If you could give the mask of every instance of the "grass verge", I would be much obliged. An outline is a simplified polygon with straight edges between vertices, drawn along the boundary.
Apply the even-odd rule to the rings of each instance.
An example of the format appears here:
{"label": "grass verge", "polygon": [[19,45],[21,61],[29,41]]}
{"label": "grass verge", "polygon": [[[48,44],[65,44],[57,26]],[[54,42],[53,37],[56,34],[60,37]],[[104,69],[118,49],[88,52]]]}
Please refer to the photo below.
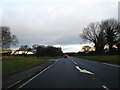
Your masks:
{"label": "grass verge", "polygon": [[101,55],[99,56],[77,56],[78,58],[90,60],[101,62],[109,63],[114,64],[119,64],[120,66],[120,59],[119,61],[120,55]]}
{"label": "grass verge", "polygon": [[[12,57],[14,58],[9,58],[2,61],[2,72],[3,76],[7,76],[13,74],[17,72],[23,71],[38,65],[41,64],[45,63],[50,59],[52,59],[52,57],[43,57],[39,58],[25,57]],[[57,58],[59,57],[55,57],[53,58]]]}

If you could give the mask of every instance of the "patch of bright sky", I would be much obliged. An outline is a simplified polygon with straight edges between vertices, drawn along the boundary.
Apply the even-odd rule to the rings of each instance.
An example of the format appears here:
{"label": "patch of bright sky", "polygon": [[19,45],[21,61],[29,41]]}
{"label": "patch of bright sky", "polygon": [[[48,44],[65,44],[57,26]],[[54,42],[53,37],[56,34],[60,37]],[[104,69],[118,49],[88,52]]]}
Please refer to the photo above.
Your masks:
{"label": "patch of bright sky", "polygon": [[71,45],[61,45],[63,46],[57,45],[53,45],[56,47],[61,47],[63,52],[63,53],[70,52],[76,52],[76,53],[80,51],[82,51],[82,47],[88,45],[92,47],[94,46],[92,43],[90,44],[77,44],[73,45],[75,44]]}

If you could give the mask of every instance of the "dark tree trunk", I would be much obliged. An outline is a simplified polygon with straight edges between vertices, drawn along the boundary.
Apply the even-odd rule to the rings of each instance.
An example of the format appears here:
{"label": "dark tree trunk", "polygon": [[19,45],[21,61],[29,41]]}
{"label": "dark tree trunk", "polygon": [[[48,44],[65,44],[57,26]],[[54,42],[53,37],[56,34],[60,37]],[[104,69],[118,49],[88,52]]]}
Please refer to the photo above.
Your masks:
{"label": "dark tree trunk", "polygon": [[112,54],[113,52],[112,44],[109,44],[109,53]]}

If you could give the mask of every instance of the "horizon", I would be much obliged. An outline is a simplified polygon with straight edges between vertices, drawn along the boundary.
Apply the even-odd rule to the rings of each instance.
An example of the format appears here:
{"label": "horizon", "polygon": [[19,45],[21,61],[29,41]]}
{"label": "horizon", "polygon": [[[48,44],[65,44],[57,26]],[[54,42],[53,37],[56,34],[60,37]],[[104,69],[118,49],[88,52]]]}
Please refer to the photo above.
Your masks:
{"label": "horizon", "polygon": [[[61,48],[62,52],[65,53],[70,53],[74,52],[75,53],[84,51],[82,49],[83,46],[89,45],[91,47],[95,46],[91,43],[92,44],[83,44],[79,45],[81,44],[75,45],[66,45],[68,46],[64,45],[63,46],[57,45],[53,45],[53,46],[54,48],[55,47]],[[21,47],[11,47],[13,48],[9,48],[12,50],[17,50]],[[73,49],[70,49],[73,47],[75,46],[77,47]],[[50,45],[43,45],[46,46],[52,46]],[[33,46],[28,46],[31,48]],[[64,50],[64,48],[65,48],[65,49]],[[68,49],[70,50],[67,50]],[[76,52],[75,50],[76,49]]]}

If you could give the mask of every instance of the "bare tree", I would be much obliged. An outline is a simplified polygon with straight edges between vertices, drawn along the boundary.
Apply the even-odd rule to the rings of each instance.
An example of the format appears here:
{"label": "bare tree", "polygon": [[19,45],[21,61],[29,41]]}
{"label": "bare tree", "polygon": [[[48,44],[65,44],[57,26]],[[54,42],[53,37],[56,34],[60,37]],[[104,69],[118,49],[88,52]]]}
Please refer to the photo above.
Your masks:
{"label": "bare tree", "polygon": [[3,34],[0,36],[2,36],[2,40],[1,38],[0,43],[2,43],[2,49],[4,50],[10,48],[11,45],[16,45],[18,42],[18,40],[16,36],[11,34],[10,29],[9,27],[5,26],[4,27],[0,27],[2,31],[2,33],[1,32],[0,34]]}
{"label": "bare tree", "polygon": [[104,33],[102,30],[101,32],[100,25],[99,23],[91,23],[88,27],[84,28],[83,32],[80,36],[85,40],[87,40],[94,43],[95,45],[94,46],[96,50],[96,52],[102,52],[104,49],[105,42]]}

